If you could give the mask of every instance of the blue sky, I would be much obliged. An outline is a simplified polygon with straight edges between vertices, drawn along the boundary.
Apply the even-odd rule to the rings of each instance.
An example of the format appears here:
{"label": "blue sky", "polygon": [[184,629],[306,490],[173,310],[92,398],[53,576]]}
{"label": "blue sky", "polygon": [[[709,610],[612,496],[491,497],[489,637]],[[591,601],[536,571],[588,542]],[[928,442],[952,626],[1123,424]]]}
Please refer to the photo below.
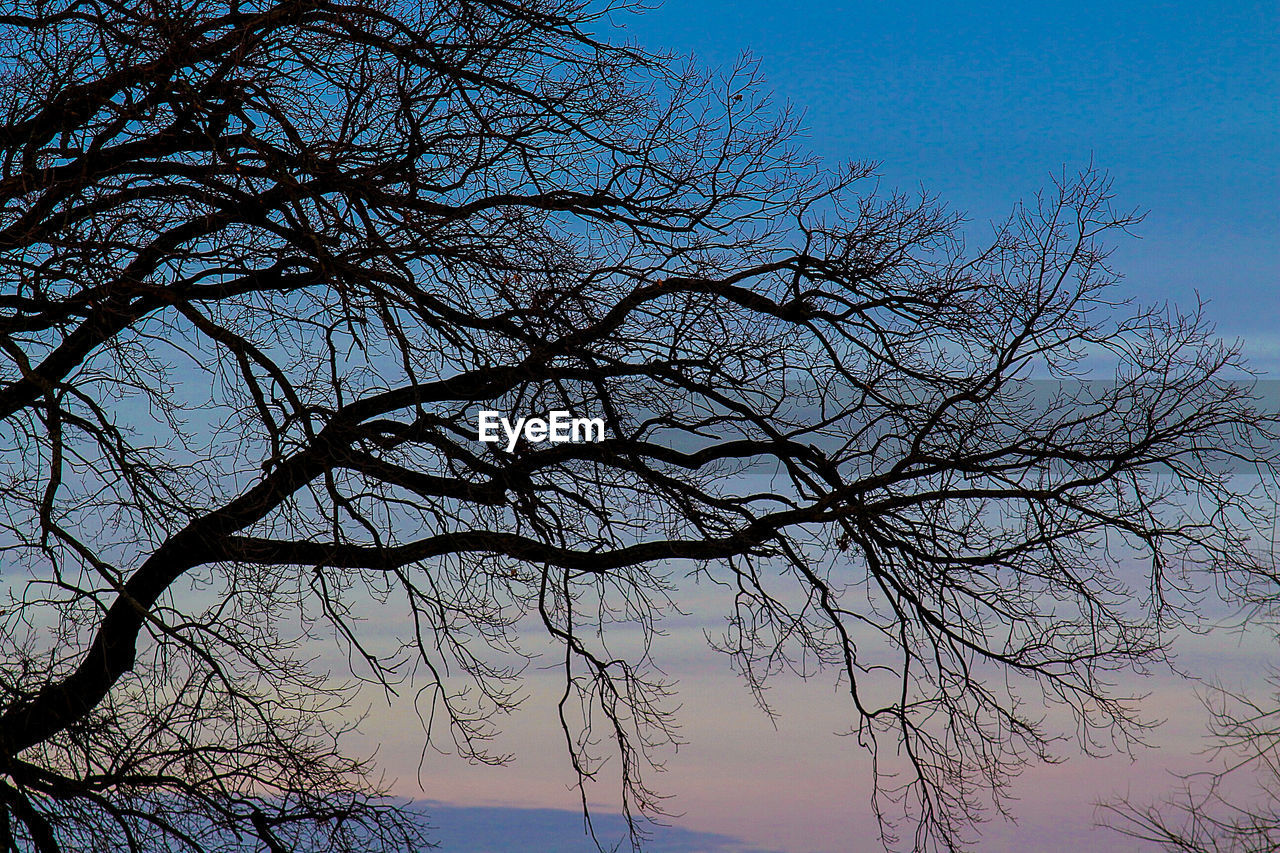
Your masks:
{"label": "blue sky", "polygon": [[1199,292],[1225,337],[1244,336],[1254,362],[1273,371],[1280,368],[1280,343],[1274,318],[1280,305],[1280,208],[1280,9],[1275,2],[1191,3],[1090,2],[911,4],[670,0],[657,10],[627,20],[626,33],[642,44],[693,53],[707,65],[724,66],[749,49],[778,96],[804,111],[810,146],[831,161],[878,160],[887,185],[924,188],[970,216],[976,240],[1018,200],[1047,185],[1051,173],[1093,162],[1113,175],[1119,206],[1147,210],[1140,237],[1117,246],[1116,260],[1132,292],[1147,302],[1170,298],[1191,306]]}
{"label": "blue sky", "polygon": [[[1280,7],[1275,3],[1132,3],[794,4],[717,0],[671,0],[655,11],[623,18],[619,36],[652,47],[694,53],[704,65],[723,66],[750,50],[777,96],[804,111],[809,146],[833,163],[851,159],[880,161],[885,185],[924,189],[969,215],[975,242],[1020,199],[1049,184],[1050,174],[1094,163],[1112,174],[1120,207],[1147,210],[1140,237],[1118,245],[1115,259],[1131,295],[1143,302],[1208,300],[1207,314],[1226,338],[1243,337],[1250,361],[1280,377],[1279,287],[1280,256]],[[658,851],[743,852],[732,838],[793,853],[846,851],[856,833],[867,831],[864,758],[854,747],[831,734],[848,715],[828,684],[781,686],[773,698],[785,713],[776,730],[756,712],[721,660],[697,650],[702,631],[675,628],[660,654],[684,687],[687,746],[661,784],[685,815]],[[484,805],[467,808],[437,806],[434,817],[447,851],[582,850],[581,827],[556,738],[540,728],[536,683],[530,711],[511,726],[506,744],[521,754],[512,768],[462,768],[448,759],[430,757],[419,773],[429,796]],[[1135,850],[1134,842],[1091,831],[1093,800],[1110,784],[1161,789],[1171,768],[1188,767],[1203,725],[1187,683],[1171,678],[1144,684],[1169,722],[1155,739],[1166,748],[1130,760],[1082,761],[1027,772],[1016,790],[1018,824],[991,827],[983,850]],[[1257,666],[1271,647],[1221,648],[1189,651],[1218,657],[1222,672]],[[383,756],[418,755],[411,730]]]}

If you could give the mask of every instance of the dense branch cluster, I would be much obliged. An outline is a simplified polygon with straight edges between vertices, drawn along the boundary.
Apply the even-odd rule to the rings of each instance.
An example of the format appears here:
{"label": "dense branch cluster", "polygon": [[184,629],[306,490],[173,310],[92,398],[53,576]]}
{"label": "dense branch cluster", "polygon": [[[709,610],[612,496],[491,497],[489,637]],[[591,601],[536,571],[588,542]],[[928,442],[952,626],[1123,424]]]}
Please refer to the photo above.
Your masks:
{"label": "dense branch cluster", "polygon": [[[0,849],[413,850],[420,830],[342,747],[353,689],[310,661],[326,641],[349,651],[355,677],[420,691],[433,736],[448,731],[463,753],[487,761],[491,721],[516,700],[523,636],[538,631],[563,651],[562,727],[584,789],[613,755],[628,816],[658,813],[651,764],[675,735],[670,692],[647,652],[615,653],[610,630],[654,632],[692,578],[724,590],[724,648],[753,689],[789,665],[834,667],[850,697],[850,727],[876,758],[886,844],[951,850],[1024,762],[1046,756],[1057,731],[1042,720],[1046,701],[1069,709],[1089,746],[1139,724],[1108,674],[1156,658],[1182,570],[1254,568],[1243,539],[1255,509],[1232,483],[1231,464],[1264,462],[1270,423],[1224,375],[1236,362],[1195,317],[1134,309],[1116,298],[1102,239],[1132,222],[1111,209],[1106,179],[1088,171],[1019,209],[985,251],[966,250],[955,218],[930,200],[878,193],[867,165],[826,172],[796,148],[793,118],[769,105],[749,64],[720,79],[597,36],[621,10],[562,2],[366,0],[9,0],[0,19],[0,543],[9,601],[0,615]],[[536,416],[560,409],[607,420],[604,442],[506,446],[476,442],[480,409]],[[369,637],[357,614],[374,602],[401,633],[391,647]],[[1074,382],[1087,356],[1107,364],[1107,382]],[[1123,565],[1142,559],[1146,584]]]}

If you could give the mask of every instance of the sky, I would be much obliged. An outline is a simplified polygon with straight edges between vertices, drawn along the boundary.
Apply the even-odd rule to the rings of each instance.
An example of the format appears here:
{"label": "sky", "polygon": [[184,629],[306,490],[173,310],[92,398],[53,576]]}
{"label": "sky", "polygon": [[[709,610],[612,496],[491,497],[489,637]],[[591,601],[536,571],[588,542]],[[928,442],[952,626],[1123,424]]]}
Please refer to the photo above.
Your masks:
{"label": "sky", "polygon": [[[1200,299],[1223,337],[1241,340],[1251,364],[1280,378],[1280,212],[1280,7],[1275,3],[1175,3],[875,4],[669,1],[659,9],[621,19],[618,37],[694,55],[705,65],[725,66],[749,50],[778,98],[803,111],[808,146],[831,162],[878,160],[884,185],[933,192],[968,218],[976,242],[1021,199],[1048,185],[1052,174],[1093,164],[1111,173],[1119,206],[1148,212],[1134,239],[1118,244],[1114,260],[1136,300],[1193,306]],[[655,849],[672,853],[830,853],[872,848],[867,759],[848,739],[834,735],[849,716],[831,682],[782,682],[772,695],[782,715],[775,726],[757,712],[723,660],[704,648],[701,624],[693,618],[673,626],[657,654],[682,686],[685,746],[659,783],[681,816]],[[475,767],[432,754],[418,767],[421,732],[403,724],[404,709],[373,707],[370,714],[382,761],[403,795],[435,799],[433,815],[445,851],[585,850],[567,766],[550,717],[551,682],[533,675],[528,708],[509,723],[503,743],[518,754],[509,768]],[[1016,824],[997,822],[986,829],[982,851],[1140,850],[1133,841],[1092,828],[1095,800],[1117,793],[1154,794],[1169,784],[1169,771],[1195,767],[1203,723],[1194,691],[1180,678],[1156,675],[1139,686],[1165,724],[1151,739],[1160,749],[1029,770],[1014,787]],[[1271,647],[1253,637],[1186,642],[1183,658],[1234,683],[1245,682],[1273,657]]]}
{"label": "sky", "polygon": [[1116,262],[1134,296],[1192,306],[1200,294],[1224,337],[1243,337],[1254,362],[1273,371],[1280,367],[1279,289],[1280,251],[1280,9],[1275,2],[1189,3],[1063,2],[1011,3],[780,3],[721,0],[670,0],[654,11],[626,19],[625,34],[641,44],[694,54],[704,65],[724,68],[746,51],[757,59],[775,96],[803,111],[810,147],[830,162],[878,160],[885,185],[935,193],[955,210],[968,213],[975,241],[1065,167],[1071,173],[1091,162],[1112,174],[1118,207],[1147,211],[1137,239],[1117,246]]}
{"label": "sky", "polygon": [[[679,598],[690,615],[667,620],[653,652],[679,691],[680,750],[664,754],[666,770],[649,781],[670,797],[671,830],[656,830],[657,853],[842,853],[880,850],[870,809],[870,765],[866,753],[841,732],[849,728],[851,708],[832,677],[774,679],[768,698],[778,717],[771,722],[755,706],[724,658],[707,647],[704,631],[716,631],[725,605],[709,589],[686,589]],[[368,740],[355,749],[378,748],[378,766],[399,782],[392,789],[404,797],[436,800],[425,808],[445,853],[523,853],[536,850],[589,853],[572,774],[554,716],[560,683],[557,672],[534,670],[527,674],[526,701],[518,713],[501,721],[503,734],[493,745],[516,756],[508,766],[468,765],[454,756],[422,751],[422,733],[410,711],[408,697],[391,706],[373,701],[364,728]],[[1059,747],[1065,763],[1028,768],[1012,787],[1011,822],[999,818],[983,826],[979,850],[989,853],[1054,853],[1075,848],[1100,853],[1142,853],[1156,850],[1095,826],[1097,801],[1127,795],[1142,803],[1166,795],[1175,781],[1171,774],[1204,770],[1204,719],[1197,690],[1177,674],[1159,672],[1125,685],[1145,697],[1145,716],[1164,723],[1148,736],[1149,748],[1097,758],[1082,758],[1071,743]],[[1215,634],[1183,640],[1179,661],[1191,671],[1213,674],[1235,689],[1260,687],[1257,676],[1275,656],[1273,644],[1262,637]],[[606,781],[592,790],[593,812],[600,819],[601,838],[621,840],[621,821],[609,817],[617,790]]]}

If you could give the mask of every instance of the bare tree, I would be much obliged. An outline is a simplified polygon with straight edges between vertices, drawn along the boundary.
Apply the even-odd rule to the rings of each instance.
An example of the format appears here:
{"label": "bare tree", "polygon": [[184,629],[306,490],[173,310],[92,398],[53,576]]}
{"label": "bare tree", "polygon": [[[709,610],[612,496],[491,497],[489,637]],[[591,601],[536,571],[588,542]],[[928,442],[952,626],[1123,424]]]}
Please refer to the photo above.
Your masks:
{"label": "bare tree", "polygon": [[[670,690],[642,646],[618,653],[615,637],[652,634],[692,579],[724,590],[724,648],[763,704],[765,680],[786,667],[834,667],[850,697],[850,729],[874,756],[886,845],[956,850],[1020,766],[1047,757],[1061,730],[1042,719],[1047,702],[1067,709],[1086,747],[1127,737],[1140,722],[1110,674],[1158,659],[1182,570],[1257,568],[1242,539],[1256,508],[1232,483],[1225,462],[1264,462],[1271,422],[1226,375],[1238,360],[1195,316],[1133,308],[1117,296],[1102,239],[1133,221],[1111,209],[1106,179],[1090,170],[1018,210],[986,250],[966,251],[956,218],[930,200],[876,192],[869,165],[825,172],[795,145],[793,117],[769,105],[749,64],[720,79],[599,35],[622,10],[563,2],[363,0],[6,0],[0,138],[0,502],[9,603],[0,619],[0,846],[7,850],[404,850],[420,842],[418,825],[342,747],[355,688],[312,661],[318,646],[346,650],[355,678],[418,693],[430,736],[450,735],[464,755],[493,762],[493,722],[515,703],[528,632],[541,632],[563,652],[562,727],[584,791],[612,755],[628,817],[661,814],[650,771],[675,732]],[[480,409],[528,416],[563,410],[607,420],[604,442],[489,444],[476,441]],[[404,633],[387,648],[356,618],[372,601]],[[1125,548],[1147,560],[1146,582],[1135,595],[1120,575]],[[1109,382],[1073,383],[1086,357],[1108,361]],[[1033,392],[1031,376],[1062,381]]]}
{"label": "bare tree", "polygon": [[1157,804],[1141,804],[1129,799],[1104,803],[1106,825],[1132,838],[1155,843],[1169,853],[1269,853],[1280,847],[1280,711],[1273,701],[1265,705],[1218,688],[1209,694],[1215,756],[1224,759],[1221,768],[1184,776],[1180,791]]}

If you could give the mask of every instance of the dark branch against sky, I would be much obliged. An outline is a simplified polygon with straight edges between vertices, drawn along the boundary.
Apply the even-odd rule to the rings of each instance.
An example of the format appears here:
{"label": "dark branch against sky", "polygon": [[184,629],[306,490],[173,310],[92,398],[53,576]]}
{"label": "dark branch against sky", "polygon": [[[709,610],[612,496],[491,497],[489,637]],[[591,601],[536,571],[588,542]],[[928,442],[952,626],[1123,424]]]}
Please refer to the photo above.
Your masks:
{"label": "dark branch against sky", "polygon": [[[607,786],[633,844],[669,810],[657,774],[680,745],[677,692],[652,644],[696,582],[719,594],[720,629],[706,636],[745,682],[739,702],[771,709],[767,688],[781,674],[831,673],[846,703],[844,728],[876,781],[869,808],[889,849],[959,850],[976,840],[981,819],[1005,812],[1016,775],[1057,757],[1064,739],[1089,752],[1134,744],[1148,723],[1121,678],[1160,665],[1173,628],[1196,619],[1197,591],[1211,585],[1247,596],[1273,577],[1252,541],[1274,512],[1268,480],[1241,485],[1239,467],[1273,474],[1276,420],[1236,378],[1247,370],[1237,346],[1215,340],[1211,320],[1235,325],[1266,358],[1258,276],[1273,252],[1259,195],[1275,177],[1260,132],[1257,13],[1226,12],[1197,32],[1232,53],[1185,50],[1191,18],[1167,13],[1135,59],[1113,11],[950,14],[667,6],[633,30],[647,46],[706,47],[721,72],[597,39],[615,12],[567,3],[31,1],[8,10],[0,135],[0,500],[10,604],[0,616],[0,849],[66,853],[83,847],[237,849],[236,833],[269,851],[412,849],[423,829],[346,744],[362,693],[316,664],[315,648],[345,652],[350,677],[413,700],[421,735],[483,765],[509,760],[491,741],[546,644],[560,685],[554,723],[585,810]],[[605,428],[591,441],[483,443],[479,412],[584,414]],[[1132,192],[1160,170],[1184,192],[1154,219],[1153,255],[1111,253],[1161,200]],[[1162,279],[1188,242],[1170,237],[1211,219],[1238,239]],[[718,61],[751,27],[765,27],[759,61]],[[1143,113],[1162,76],[1188,67],[1185,86]],[[1225,314],[1199,306],[1185,276],[1203,275]],[[1224,156],[1237,170],[1206,191]],[[1074,381],[1099,364],[1110,382]],[[809,116],[773,97],[764,75]],[[975,229],[955,209],[1000,223]],[[1126,291],[1120,257],[1140,271]]]}

